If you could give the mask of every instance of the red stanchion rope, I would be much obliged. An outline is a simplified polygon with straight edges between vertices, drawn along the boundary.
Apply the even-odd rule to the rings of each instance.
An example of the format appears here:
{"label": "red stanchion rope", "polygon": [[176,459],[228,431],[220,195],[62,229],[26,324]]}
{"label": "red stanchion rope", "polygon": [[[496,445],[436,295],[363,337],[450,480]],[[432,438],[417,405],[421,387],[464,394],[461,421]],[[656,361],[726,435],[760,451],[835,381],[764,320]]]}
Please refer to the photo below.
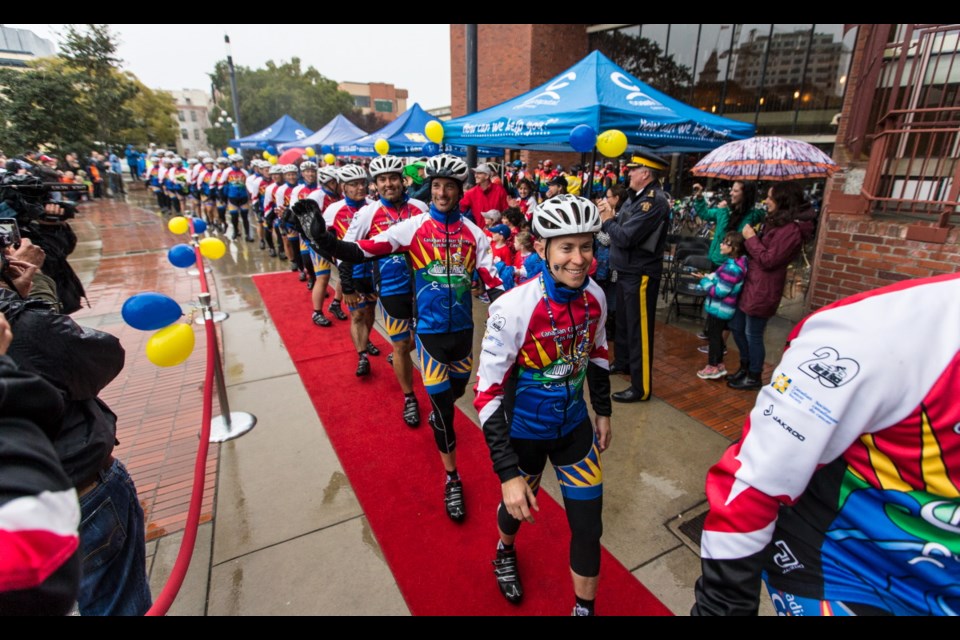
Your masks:
{"label": "red stanchion rope", "polygon": [[[167,612],[178,594],[188,570],[196,541],[203,496],[205,470],[209,447],[211,426],[214,367],[214,358],[218,357],[214,331],[215,326],[211,317],[205,317],[207,355],[203,391],[203,400],[200,442],[195,462],[194,481],[184,535],[172,572],[162,591],[146,614],[148,616],[164,616]],[[199,244],[195,242],[194,247],[202,293],[209,293]],[[188,217],[191,235],[195,234],[192,218]]]}

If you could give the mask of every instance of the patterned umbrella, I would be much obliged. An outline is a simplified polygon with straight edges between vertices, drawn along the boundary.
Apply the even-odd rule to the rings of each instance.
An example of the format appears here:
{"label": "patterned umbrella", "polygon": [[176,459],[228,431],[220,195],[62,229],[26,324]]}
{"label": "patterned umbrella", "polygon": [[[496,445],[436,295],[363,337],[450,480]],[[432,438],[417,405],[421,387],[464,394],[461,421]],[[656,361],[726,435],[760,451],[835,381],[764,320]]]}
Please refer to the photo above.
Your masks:
{"label": "patterned umbrella", "polygon": [[691,169],[694,176],[710,177],[731,180],[755,180],[782,181],[812,178],[826,178],[838,168],[835,162],[826,154],[812,145],[802,141],[777,137],[756,137],[727,143],[710,152]]}

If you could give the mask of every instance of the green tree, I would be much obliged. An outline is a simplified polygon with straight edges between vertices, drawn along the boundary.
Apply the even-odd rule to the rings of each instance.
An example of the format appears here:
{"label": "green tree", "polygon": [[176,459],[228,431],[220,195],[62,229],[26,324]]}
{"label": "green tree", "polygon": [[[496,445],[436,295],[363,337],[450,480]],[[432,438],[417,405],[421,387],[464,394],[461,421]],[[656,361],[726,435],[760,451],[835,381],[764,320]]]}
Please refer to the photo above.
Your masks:
{"label": "green tree", "polygon": [[109,144],[119,144],[124,142],[121,136],[122,131],[132,128],[134,115],[129,103],[137,93],[137,84],[118,70],[121,60],[117,56],[117,39],[106,24],[87,24],[83,30],[74,25],[69,25],[62,46],[62,56],[71,68],[78,72],[77,79],[83,102],[96,116],[96,133],[97,141]]}
{"label": "green tree", "polygon": [[[269,60],[263,69],[252,69],[240,66],[235,68],[241,122],[243,126],[242,135],[249,135],[265,128],[285,114],[313,129],[323,126],[338,114],[347,114],[354,110],[352,98],[348,93],[338,90],[336,82],[325,77],[311,65],[304,71],[299,58],[295,57],[288,62],[277,63]],[[210,76],[218,97],[215,107],[211,112],[211,118],[215,120],[221,109],[233,114],[228,65],[225,60],[218,62]],[[212,138],[211,145],[216,146]]]}
{"label": "green tree", "polygon": [[30,149],[43,149],[59,155],[65,152],[90,148],[97,128],[96,115],[87,106],[79,86],[79,79],[75,71],[59,59],[50,58],[34,62],[30,69],[23,71],[0,70],[0,99],[3,117],[0,121],[0,142],[8,153]]}
{"label": "green tree", "polygon": [[118,137],[121,142],[144,146],[152,141],[168,148],[175,147],[176,138],[179,133],[175,118],[176,106],[174,98],[166,91],[153,91],[128,72],[126,75],[137,91],[125,106],[130,111],[131,117],[127,127],[119,131]]}

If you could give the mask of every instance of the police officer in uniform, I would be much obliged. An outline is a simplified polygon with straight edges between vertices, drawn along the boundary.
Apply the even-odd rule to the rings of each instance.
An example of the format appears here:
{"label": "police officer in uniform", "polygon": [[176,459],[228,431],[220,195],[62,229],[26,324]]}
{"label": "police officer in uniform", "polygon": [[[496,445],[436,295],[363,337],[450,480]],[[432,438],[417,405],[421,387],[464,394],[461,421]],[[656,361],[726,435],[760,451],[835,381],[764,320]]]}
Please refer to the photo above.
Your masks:
{"label": "police officer in uniform", "polygon": [[662,270],[662,264],[670,206],[668,198],[660,187],[660,175],[668,166],[666,161],[651,154],[636,154],[628,164],[628,198],[614,220],[614,213],[608,206],[601,209],[602,230],[611,238],[610,267],[617,272],[616,293],[616,326],[614,371],[630,371],[631,385],[625,390],[612,394],[613,401],[622,402],[648,401],[651,396],[655,314]]}

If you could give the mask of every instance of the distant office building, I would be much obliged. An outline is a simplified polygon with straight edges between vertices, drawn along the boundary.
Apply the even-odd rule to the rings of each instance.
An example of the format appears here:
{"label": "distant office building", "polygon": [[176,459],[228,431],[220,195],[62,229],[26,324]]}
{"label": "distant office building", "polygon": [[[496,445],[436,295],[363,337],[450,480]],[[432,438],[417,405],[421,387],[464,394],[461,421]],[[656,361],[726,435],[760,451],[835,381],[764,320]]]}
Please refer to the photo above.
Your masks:
{"label": "distant office building", "polygon": [[39,37],[29,30],[12,28],[0,26],[0,68],[22,69],[26,68],[28,61],[38,58],[54,56],[56,52],[54,45],[51,41]]}
{"label": "distant office building", "polygon": [[449,105],[447,106],[439,107],[431,109],[427,109],[427,112],[431,115],[442,121],[450,120],[452,117],[452,109]]}
{"label": "distant office building", "polygon": [[205,130],[210,127],[209,113],[212,106],[209,95],[205,91],[190,89],[167,91],[175,100],[177,109],[176,116],[179,132],[177,138],[177,152],[184,159],[195,156],[199,150],[211,151],[206,135]]}
{"label": "distant office building", "polygon": [[392,121],[407,110],[408,90],[396,88],[393,84],[379,83],[362,83],[345,81],[339,84],[339,90],[347,92],[353,97],[355,106],[364,114],[375,113],[385,121]]}

